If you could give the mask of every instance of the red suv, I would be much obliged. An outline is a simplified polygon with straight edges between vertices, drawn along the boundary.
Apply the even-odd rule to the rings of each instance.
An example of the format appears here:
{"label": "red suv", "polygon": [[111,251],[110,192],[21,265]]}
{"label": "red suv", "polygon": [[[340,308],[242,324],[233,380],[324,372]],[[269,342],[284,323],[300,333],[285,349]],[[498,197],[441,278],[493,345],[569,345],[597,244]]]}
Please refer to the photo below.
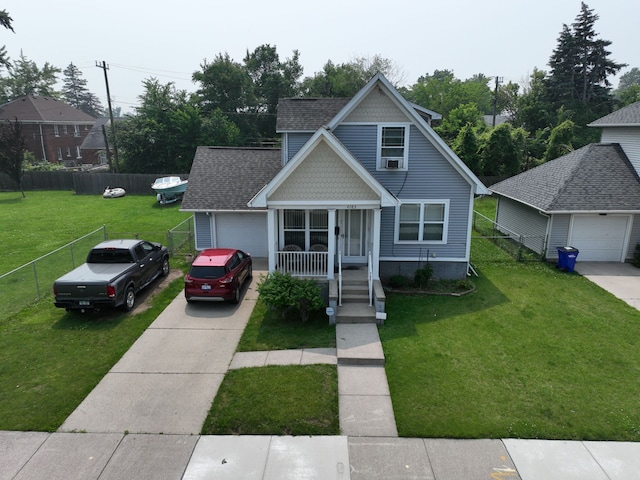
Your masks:
{"label": "red suv", "polygon": [[185,295],[187,302],[199,300],[224,300],[234,303],[238,303],[240,299],[241,288],[246,280],[252,278],[252,260],[249,254],[236,249],[218,248],[216,249],[206,249],[200,252],[193,261],[189,272],[185,277]]}

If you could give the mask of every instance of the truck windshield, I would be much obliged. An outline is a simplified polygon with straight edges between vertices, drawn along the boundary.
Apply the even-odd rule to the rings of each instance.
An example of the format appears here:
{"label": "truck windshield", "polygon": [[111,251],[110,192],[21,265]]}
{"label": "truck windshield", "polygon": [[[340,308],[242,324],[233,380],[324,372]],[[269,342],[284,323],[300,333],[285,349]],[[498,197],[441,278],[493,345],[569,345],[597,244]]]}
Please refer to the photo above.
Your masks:
{"label": "truck windshield", "polygon": [[132,263],[133,260],[129,250],[123,249],[95,249],[90,252],[86,263]]}

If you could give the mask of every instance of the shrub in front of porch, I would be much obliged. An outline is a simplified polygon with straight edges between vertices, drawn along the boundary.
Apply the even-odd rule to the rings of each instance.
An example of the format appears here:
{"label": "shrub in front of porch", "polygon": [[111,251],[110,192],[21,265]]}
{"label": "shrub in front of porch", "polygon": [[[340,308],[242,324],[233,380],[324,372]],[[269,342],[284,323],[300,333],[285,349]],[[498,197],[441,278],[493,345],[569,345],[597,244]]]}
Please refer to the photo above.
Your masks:
{"label": "shrub in front of porch", "polygon": [[263,277],[258,284],[257,289],[263,302],[270,307],[281,311],[283,318],[290,309],[297,309],[303,321],[307,321],[311,312],[323,308],[325,303],[322,297],[320,287],[314,280],[297,278],[292,276],[288,273],[283,273],[278,271],[274,271]]}

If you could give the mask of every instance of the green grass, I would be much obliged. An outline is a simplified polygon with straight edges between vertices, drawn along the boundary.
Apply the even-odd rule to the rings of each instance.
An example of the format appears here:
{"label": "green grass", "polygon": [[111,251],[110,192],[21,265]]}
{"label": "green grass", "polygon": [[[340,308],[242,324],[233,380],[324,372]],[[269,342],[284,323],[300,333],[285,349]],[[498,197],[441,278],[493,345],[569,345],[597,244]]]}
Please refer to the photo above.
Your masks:
{"label": "green grass", "polygon": [[0,269],[0,276],[37,259],[34,263],[18,270],[0,280],[0,316],[2,318],[39,299],[51,295],[51,287],[55,279],[83,263],[90,248],[104,239],[104,232],[100,230],[69,247],[62,248],[54,253],[49,253],[105,225],[108,238],[136,237],[167,244],[166,232],[188,217],[189,213],[179,212],[179,204],[167,206],[158,205],[154,196],[128,196],[118,199],[104,199],[100,196],[77,195],[67,191],[29,191],[25,199],[17,192],[0,192]]}
{"label": "green grass", "polygon": [[[44,299],[36,303],[33,269],[27,268],[0,281],[0,350],[2,357],[0,364],[0,430],[55,430],[127,350],[159,313],[183,289],[183,280],[176,280],[154,300],[152,308],[135,315],[106,310],[101,315],[78,315],[55,308],[50,293],[53,280],[72,268],[69,250],[64,250],[37,263],[38,281]],[[66,191],[28,191],[25,199],[17,192],[0,192],[0,274],[10,271],[104,225],[109,233],[124,232],[128,235],[140,232],[142,238],[166,242],[165,233],[190,215],[179,211],[179,205],[160,207],[155,201],[155,196],[129,196],[119,199],[106,200],[99,196],[82,196]],[[103,239],[102,234],[97,234],[82,242],[85,251]],[[184,259],[175,258],[171,260],[173,269],[185,267]],[[76,267],[84,258],[76,258]],[[30,305],[21,309],[19,302]]]}
{"label": "green grass", "polygon": [[70,313],[55,308],[50,301],[41,301],[0,322],[0,351],[2,355],[0,368],[0,430],[55,431],[168,304],[173,300],[183,287],[183,279],[177,279],[155,297],[150,308],[134,316],[116,311],[106,311],[100,314],[85,315]]}
{"label": "green grass", "polygon": [[302,322],[294,312],[289,312],[284,320],[280,313],[269,309],[262,301],[258,300],[239,343],[238,351],[257,351],[325,347],[335,347],[335,327],[330,325],[324,311],[313,312],[307,322]]}
{"label": "green grass", "polygon": [[335,365],[309,365],[307,366],[273,366],[232,370],[226,374],[202,430],[202,434],[307,435],[339,435],[337,369]]}
{"label": "green grass", "polygon": [[386,359],[386,367],[398,429],[402,436],[415,437],[488,438],[516,437],[529,438],[640,441],[640,410],[636,407],[640,393],[640,313],[577,274],[562,273],[546,263],[517,263],[486,240],[473,240],[472,257],[480,275],[475,280],[477,291],[464,297],[418,296],[413,297],[390,295],[387,299],[388,320],[380,332]]}
{"label": "green grass", "polygon": [[154,195],[144,196],[127,196],[117,199],[105,199],[100,196],[90,195],[76,195],[70,191],[28,191],[25,198],[18,192],[0,192],[0,275],[20,266],[52,251],[104,225],[110,238],[123,238],[117,234],[132,235],[140,232],[140,238],[155,241],[166,242],[166,231],[172,228],[192,214],[179,211],[180,203],[160,207]]}

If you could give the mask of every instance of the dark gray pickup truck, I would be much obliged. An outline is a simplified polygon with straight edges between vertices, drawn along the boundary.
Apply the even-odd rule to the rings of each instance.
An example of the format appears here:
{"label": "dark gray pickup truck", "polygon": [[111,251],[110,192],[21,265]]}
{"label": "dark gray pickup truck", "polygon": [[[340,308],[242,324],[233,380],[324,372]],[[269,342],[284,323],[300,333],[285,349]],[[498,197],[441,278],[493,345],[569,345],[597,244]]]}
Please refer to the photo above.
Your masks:
{"label": "dark gray pickup truck", "polygon": [[110,240],[100,243],[89,252],[85,263],[55,281],[53,287],[56,307],[79,311],[95,310],[105,307],[119,307],[126,311],[133,309],[137,293],[159,276],[166,276],[169,272],[169,256],[167,248],[157,243],[140,240],[124,240]]}

